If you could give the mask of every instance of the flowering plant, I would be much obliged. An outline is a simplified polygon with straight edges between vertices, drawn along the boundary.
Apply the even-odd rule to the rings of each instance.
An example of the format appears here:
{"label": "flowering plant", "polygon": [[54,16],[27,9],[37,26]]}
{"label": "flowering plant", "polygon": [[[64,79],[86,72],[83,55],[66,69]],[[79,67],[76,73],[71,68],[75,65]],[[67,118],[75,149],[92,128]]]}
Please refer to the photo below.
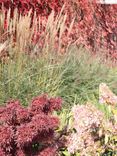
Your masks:
{"label": "flowering plant", "polygon": [[109,152],[110,150],[113,155],[116,151],[116,143],[117,135],[116,131],[117,129],[116,125],[111,123],[111,122],[105,120],[104,114],[100,111],[90,104],[86,104],[88,105],[80,105],[74,106],[72,110],[73,114],[73,126],[72,128],[76,131],[74,131],[68,136],[67,147],[69,153],[74,154],[77,152],[82,156],[89,154],[90,155],[105,154]]}
{"label": "flowering plant", "polygon": [[0,155],[5,156],[26,156],[24,155],[33,156],[44,156],[46,155],[51,156],[55,156],[57,153],[58,148],[62,145],[59,141],[59,137],[55,132],[59,125],[59,121],[57,117],[52,116],[52,113],[55,109],[56,111],[61,108],[61,104],[62,102],[60,98],[48,98],[47,95],[43,95],[33,99],[31,103],[28,108],[26,108],[22,107],[19,101],[13,101],[7,102],[6,106],[2,107],[0,107]]}

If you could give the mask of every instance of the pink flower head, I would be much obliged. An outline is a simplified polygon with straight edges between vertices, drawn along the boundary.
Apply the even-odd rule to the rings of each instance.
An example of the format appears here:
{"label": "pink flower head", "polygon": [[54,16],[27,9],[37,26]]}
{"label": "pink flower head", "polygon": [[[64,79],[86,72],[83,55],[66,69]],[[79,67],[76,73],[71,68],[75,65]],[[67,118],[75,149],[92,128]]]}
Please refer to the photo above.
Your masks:
{"label": "pink flower head", "polygon": [[36,132],[38,132],[36,128],[36,126],[29,124],[25,125],[23,125],[17,128],[17,130],[16,134],[17,142],[18,147],[24,147],[24,145],[27,146],[31,143],[32,143],[33,139],[37,136],[38,133]]}
{"label": "pink flower head", "polygon": [[26,156],[23,150],[22,149],[18,149],[16,153],[16,156]]}
{"label": "pink flower head", "polygon": [[0,126],[0,148],[2,148],[6,150],[6,151],[10,151],[12,148],[11,147],[13,139],[13,132],[12,128],[8,126],[2,126],[4,125]]}
{"label": "pink flower head", "polygon": [[0,156],[6,156],[5,153],[1,147],[0,150]]}
{"label": "pink flower head", "polygon": [[45,113],[46,114],[50,113],[54,110],[58,110],[62,108],[61,107],[62,102],[61,98],[51,98],[49,99],[45,93],[44,95],[34,98],[31,104],[31,112],[34,114],[41,113]]}
{"label": "pink flower head", "polygon": [[57,149],[54,147],[47,147],[49,148],[46,148],[41,152],[36,156],[56,156],[57,152]]}
{"label": "pink flower head", "polygon": [[95,138],[99,138],[99,134],[98,131],[101,126],[105,122],[103,121],[104,117],[104,114],[97,109],[93,106],[88,104],[89,105],[78,105],[73,107],[72,111],[74,120],[73,127],[76,131],[76,133],[73,132],[68,138],[67,144],[68,150],[71,153],[76,153],[74,152],[79,151],[81,155],[91,154],[92,151],[94,156],[97,146],[97,144],[95,142]]}
{"label": "pink flower head", "polygon": [[6,104],[6,108],[9,109],[14,110],[20,108],[21,106],[20,102],[17,100],[10,100],[12,101],[8,101]]}
{"label": "pink flower head", "polygon": [[62,99],[60,98],[50,98],[49,103],[50,101],[51,109],[52,110],[60,110],[62,105]]}
{"label": "pink flower head", "polygon": [[34,114],[37,113],[35,114],[40,113],[44,112],[45,107],[48,107],[49,103],[48,105],[48,99],[46,94],[43,95],[38,97],[37,97],[32,100],[32,102],[30,106],[31,112],[33,112]]}
{"label": "pink flower head", "polygon": [[16,113],[17,120],[17,124],[26,123],[24,122],[29,122],[31,119],[30,112],[27,110],[29,109],[21,108],[17,110]]}
{"label": "pink flower head", "polygon": [[93,106],[91,105],[87,106],[89,105],[76,105],[78,106],[74,106],[72,110],[74,119],[74,127],[79,133],[83,131],[90,130],[94,128],[99,127],[102,122],[104,118],[104,114]]}

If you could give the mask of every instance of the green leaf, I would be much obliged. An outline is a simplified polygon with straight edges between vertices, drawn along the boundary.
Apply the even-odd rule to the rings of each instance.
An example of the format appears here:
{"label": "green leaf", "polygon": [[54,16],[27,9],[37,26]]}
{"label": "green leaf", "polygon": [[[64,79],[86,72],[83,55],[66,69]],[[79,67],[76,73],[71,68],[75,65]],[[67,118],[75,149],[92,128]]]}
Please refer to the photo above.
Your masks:
{"label": "green leaf", "polygon": [[61,152],[65,155],[63,156],[70,156],[70,153],[67,151],[65,151]]}
{"label": "green leaf", "polygon": [[105,138],[105,144],[107,144],[109,140],[109,137],[106,133]]}
{"label": "green leaf", "polygon": [[76,153],[76,156],[80,156],[80,153]]}

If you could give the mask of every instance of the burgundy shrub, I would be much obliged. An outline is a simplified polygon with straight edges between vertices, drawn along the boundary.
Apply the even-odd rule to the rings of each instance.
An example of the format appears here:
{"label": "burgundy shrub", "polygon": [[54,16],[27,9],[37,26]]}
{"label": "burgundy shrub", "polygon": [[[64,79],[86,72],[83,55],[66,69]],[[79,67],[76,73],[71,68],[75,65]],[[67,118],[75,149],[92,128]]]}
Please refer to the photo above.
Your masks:
{"label": "burgundy shrub", "polygon": [[106,50],[105,51],[107,56],[117,59],[117,30],[116,26],[117,20],[116,15],[117,17],[116,9],[117,11],[117,5],[112,4],[114,5],[108,4],[109,5],[99,3],[99,0],[92,0],[94,1],[88,0],[80,0],[76,1],[72,0],[68,0],[67,2],[66,9],[68,12],[68,24],[75,16],[75,20],[73,28],[71,34],[72,39],[79,45],[81,44],[95,53],[96,52],[98,53],[100,49]]}
{"label": "burgundy shrub", "polygon": [[[64,11],[67,13],[68,17],[66,23],[67,27],[71,22],[75,17],[74,25],[69,38],[65,33],[62,37],[63,48],[67,48],[66,47],[67,44],[75,42],[78,46],[82,44],[84,46],[89,49],[94,53],[99,51],[99,49],[104,49],[106,52],[106,56],[115,59],[117,59],[117,30],[116,26],[117,20],[117,15],[116,11],[117,9],[117,5],[109,5],[101,4],[100,5],[99,0],[49,0],[31,0],[33,1],[25,0],[0,0],[0,9],[3,6],[5,13],[6,18],[9,7],[11,10],[11,17],[13,17],[14,9],[17,8],[19,12],[20,15],[23,15],[29,12],[30,8],[32,11],[32,22],[33,20],[34,12],[36,12],[37,16],[47,19],[53,9],[57,15],[60,11],[64,3],[66,7],[65,7]],[[5,21],[5,28],[7,23]]]}
{"label": "burgundy shrub", "polygon": [[26,108],[25,108],[21,105],[19,101],[13,101],[15,100],[6,103],[6,106],[2,107],[0,107],[0,155],[4,156],[26,156],[24,155],[31,156],[44,156],[46,155],[51,156],[55,156],[59,147],[58,145],[59,143],[59,138],[56,138],[56,131],[54,131],[58,128],[59,124],[59,119],[56,117],[51,115],[54,110],[60,110],[61,108],[62,100],[59,98],[50,98],[49,99],[47,95],[43,95],[33,99],[30,105]]}
{"label": "burgundy shrub", "polygon": [[35,10],[37,14],[40,15],[44,16],[48,16],[53,9],[55,12],[59,12],[61,7],[62,7],[64,0],[59,0],[61,1],[55,0],[30,0],[32,1],[28,0],[12,0],[14,1],[10,0],[0,0],[0,8],[4,7],[5,10],[11,9],[12,12],[11,16],[13,15],[15,7],[16,8],[17,8],[20,14],[24,15],[25,14],[31,9],[34,13]]}

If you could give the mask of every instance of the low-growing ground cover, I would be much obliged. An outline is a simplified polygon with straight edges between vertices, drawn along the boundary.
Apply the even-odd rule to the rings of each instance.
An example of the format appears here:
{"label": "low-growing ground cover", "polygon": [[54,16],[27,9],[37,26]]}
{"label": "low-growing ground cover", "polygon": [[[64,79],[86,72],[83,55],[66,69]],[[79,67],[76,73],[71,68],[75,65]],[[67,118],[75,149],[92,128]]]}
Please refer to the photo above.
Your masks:
{"label": "low-growing ground cover", "polygon": [[[80,155],[82,156],[87,154],[92,156],[95,155],[116,155],[117,127],[117,119],[116,121],[117,115],[116,108],[117,96],[113,94],[110,94],[109,98],[103,95],[110,89],[104,90],[102,86],[102,90],[104,91],[100,100],[104,102],[99,103],[104,107],[104,103],[108,109],[110,116],[106,117],[104,113],[96,108],[92,103],[87,103],[84,105],[74,105],[71,112],[62,111],[57,114],[53,111],[60,111],[62,103],[61,98],[48,98],[47,94],[33,98],[32,102],[28,106],[27,108],[23,107],[18,100],[8,101],[5,106],[0,106],[0,152],[1,156],[16,156],[14,155],[21,156],[42,156],[47,155],[51,156],[64,155],[62,156],[76,155],[74,156]],[[59,117],[61,120],[58,119],[58,115]],[[114,107],[109,107],[112,105]]]}

